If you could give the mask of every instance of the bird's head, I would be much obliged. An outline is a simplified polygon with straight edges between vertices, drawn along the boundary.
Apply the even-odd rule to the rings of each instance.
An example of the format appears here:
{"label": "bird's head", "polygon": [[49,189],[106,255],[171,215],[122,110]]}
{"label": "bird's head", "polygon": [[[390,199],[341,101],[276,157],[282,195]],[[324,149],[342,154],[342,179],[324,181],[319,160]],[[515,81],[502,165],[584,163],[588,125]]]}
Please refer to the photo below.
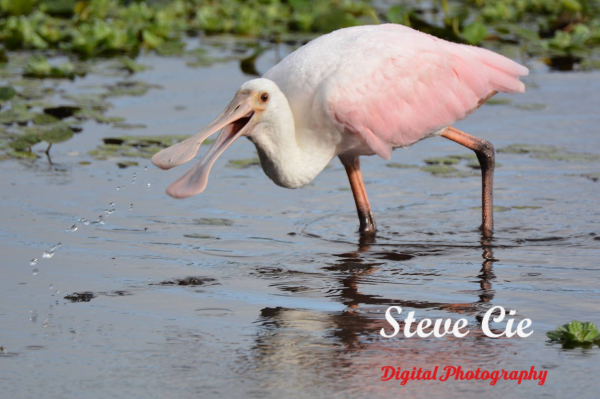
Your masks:
{"label": "bird's head", "polygon": [[257,124],[267,121],[276,114],[277,105],[283,95],[275,83],[270,80],[261,78],[249,81],[242,85],[224,111],[212,122],[206,127],[191,137],[159,152],[152,157],[152,163],[163,169],[169,169],[184,163],[195,157],[203,141],[221,129],[221,132],[207,153],[196,165],[167,188],[167,194],[176,198],[185,198],[201,193],[206,187],[209,173],[212,166],[221,153],[233,143],[238,137],[250,135]]}

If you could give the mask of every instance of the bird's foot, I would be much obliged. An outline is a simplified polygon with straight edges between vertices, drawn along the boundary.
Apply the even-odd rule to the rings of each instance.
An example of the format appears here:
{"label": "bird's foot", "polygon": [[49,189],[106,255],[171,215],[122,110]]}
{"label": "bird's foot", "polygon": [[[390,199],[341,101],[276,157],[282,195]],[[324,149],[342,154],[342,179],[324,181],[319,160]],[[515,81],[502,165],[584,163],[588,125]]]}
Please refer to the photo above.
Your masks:
{"label": "bird's foot", "polygon": [[364,236],[374,236],[376,233],[377,229],[375,220],[372,214],[372,213],[369,212],[368,214],[361,218],[360,219],[360,224],[359,233]]}

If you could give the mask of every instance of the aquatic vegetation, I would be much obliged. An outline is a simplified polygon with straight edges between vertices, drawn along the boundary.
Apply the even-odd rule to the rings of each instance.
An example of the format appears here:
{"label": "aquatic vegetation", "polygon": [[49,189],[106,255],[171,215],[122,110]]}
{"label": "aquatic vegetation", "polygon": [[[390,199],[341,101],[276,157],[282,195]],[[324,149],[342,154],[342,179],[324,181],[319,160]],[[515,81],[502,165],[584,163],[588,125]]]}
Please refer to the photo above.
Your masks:
{"label": "aquatic vegetation", "polygon": [[512,103],[513,101],[512,99],[508,98],[489,98],[485,103],[485,104],[492,105],[507,105]]}
{"label": "aquatic vegetation", "polygon": [[207,234],[193,233],[191,234],[184,234],[183,236],[187,238],[204,239],[214,239],[215,237],[211,235]]}
{"label": "aquatic vegetation", "polygon": [[458,164],[460,161],[460,159],[455,157],[447,157],[443,158],[429,158],[424,160],[425,163],[429,165],[449,165]]}
{"label": "aquatic vegetation", "polygon": [[51,65],[44,55],[33,55],[27,63],[23,72],[23,76],[37,78],[59,78],[74,79],[76,75],[81,76],[85,75],[85,71],[77,71],[72,63],[68,62],[63,63],[57,66]]}
{"label": "aquatic vegetation", "polygon": [[157,152],[189,137],[186,135],[173,135],[169,136],[128,136],[112,137],[103,139],[103,145],[98,146],[95,150],[91,150],[88,154],[97,159],[105,160],[111,158],[125,157],[142,158],[150,158]]}
{"label": "aquatic vegetation", "polygon": [[233,222],[231,220],[220,218],[200,218],[198,219],[193,219],[194,223],[199,225],[220,226],[233,226]]}
{"label": "aquatic vegetation", "polygon": [[[194,36],[201,32],[207,35],[228,34],[278,42],[294,34],[324,34],[343,27],[390,22],[407,25],[445,39],[475,45],[518,47],[521,53],[544,58],[551,67],[558,69],[571,69],[580,62],[585,69],[598,68],[598,63],[583,61],[594,60],[592,49],[600,44],[600,9],[596,0],[489,0],[445,1],[429,3],[406,2],[389,7],[366,0],[286,0],[231,0],[217,1],[203,0],[168,0],[150,3],[113,0],[0,0],[0,40],[8,50],[28,50],[57,49],[73,54],[82,59],[122,55],[133,58],[141,51],[152,51],[165,56],[182,55],[185,50],[182,35]],[[129,58],[123,58],[124,68],[133,73],[142,69]],[[250,67],[251,56],[241,67]],[[199,59],[196,64],[207,61]]]}
{"label": "aquatic vegetation", "polygon": [[120,68],[123,69],[127,71],[131,74],[144,71],[148,69],[148,66],[135,62],[133,59],[125,57],[120,59],[121,64]]}
{"label": "aquatic vegetation", "polygon": [[108,97],[129,96],[140,96],[146,94],[147,91],[152,88],[160,89],[163,87],[159,85],[149,84],[144,82],[136,81],[121,81],[111,85],[104,86],[109,90],[101,96],[104,98]]}
{"label": "aquatic vegetation", "polygon": [[450,165],[440,164],[433,164],[435,165],[430,165],[419,168],[425,172],[429,173],[434,176],[441,177],[451,178],[452,177],[466,177],[471,175],[471,173],[465,172],[460,170],[455,167]]}
{"label": "aquatic vegetation", "polygon": [[547,337],[552,341],[559,342],[568,347],[580,346],[589,347],[593,344],[600,344],[600,333],[596,325],[590,322],[582,322],[573,320],[575,321],[563,325],[557,326],[555,330],[546,332]]}
{"label": "aquatic vegetation", "polygon": [[259,158],[255,157],[255,158],[246,159],[230,160],[227,165],[228,167],[240,169],[245,168],[252,166],[260,166],[260,162]]}
{"label": "aquatic vegetation", "polygon": [[15,96],[16,92],[14,88],[11,86],[3,86],[1,87],[0,88],[0,101],[7,101],[11,99]]}
{"label": "aquatic vegetation", "polygon": [[538,159],[558,161],[577,162],[600,162],[600,155],[591,153],[576,152],[572,152],[558,146],[544,145],[513,144],[498,150],[497,153],[518,154],[528,154],[534,158]]}
{"label": "aquatic vegetation", "polygon": [[404,169],[415,169],[420,167],[417,165],[408,164],[394,163],[387,163],[386,166],[391,168]]}
{"label": "aquatic vegetation", "polygon": [[514,107],[522,110],[533,111],[541,110],[547,107],[543,104],[535,103],[520,103],[522,104],[518,104],[514,105]]}

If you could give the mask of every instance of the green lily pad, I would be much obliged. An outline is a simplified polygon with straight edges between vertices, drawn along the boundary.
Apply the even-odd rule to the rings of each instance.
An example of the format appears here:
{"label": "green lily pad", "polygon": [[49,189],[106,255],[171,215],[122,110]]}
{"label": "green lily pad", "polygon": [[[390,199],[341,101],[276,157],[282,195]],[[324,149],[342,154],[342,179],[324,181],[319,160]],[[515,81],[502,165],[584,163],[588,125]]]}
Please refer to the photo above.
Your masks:
{"label": "green lily pad", "polygon": [[458,178],[474,176],[470,172],[462,171],[453,166],[444,164],[434,164],[426,166],[419,168],[423,171],[431,174],[436,177],[453,178]]}
{"label": "green lily pad", "polygon": [[499,148],[498,153],[519,154],[530,154],[533,158],[546,160],[574,162],[600,162],[600,154],[586,153],[580,153],[568,151],[561,147],[548,145],[536,145],[514,144],[500,149]]}
{"label": "green lily pad", "polygon": [[260,166],[260,162],[259,158],[254,157],[256,158],[242,159],[234,160],[230,160],[227,165],[228,167],[240,169],[249,167],[254,166]]}
{"label": "green lily pad", "polygon": [[166,148],[183,140],[190,136],[178,135],[168,136],[164,135],[162,136],[130,136],[110,137],[103,139],[104,144],[99,146],[88,153],[95,158],[104,160],[109,158],[124,157],[150,158],[161,149]]}
{"label": "green lily pad", "polygon": [[23,104],[16,104],[13,102],[11,109],[6,111],[0,112],[0,123],[7,124],[14,124],[12,123],[25,124],[34,118],[34,114],[29,112],[27,106]]}
{"label": "green lily pad", "polygon": [[100,111],[105,111],[113,107],[112,105],[105,100],[105,96],[100,94],[93,94],[88,93],[84,94],[63,94],[61,97],[64,99],[72,101],[77,106],[83,109],[93,110]]}
{"label": "green lily pad", "polygon": [[38,155],[32,152],[26,151],[20,151],[15,150],[8,152],[7,155],[13,158],[20,159],[25,159],[34,160],[38,158]]}
{"label": "green lily pad", "polygon": [[82,109],[75,113],[75,118],[79,120],[94,120],[98,123],[102,123],[106,124],[111,123],[117,123],[125,121],[125,118],[119,117],[110,117],[103,114],[102,112],[89,109]]}
{"label": "green lily pad", "polygon": [[1,87],[0,88],[0,101],[7,101],[11,99],[15,96],[16,92],[16,90],[11,86],[3,86]]}
{"label": "green lily pad", "polygon": [[121,59],[120,60],[121,64],[120,68],[125,70],[131,74],[144,71],[148,69],[149,68],[145,65],[135,62],[133,59],[129,58],[123,58]]}
{"label": "green lily pad", "polygon": [[506,98],[489,98],[485,103],[485,104],[494,105],[508,105],[512,103],[513,101],[512,99]]}
{"label": "green lily pad", "polygon": [[52,124],[56,123],[60,121],[60,119],[48,114],[35,114],[33,118],[33,120],[34,124],[39,125],[43,125]]}
{"label": "green lily pad", "polygon": [[535,103],[521,103],[519,104],[514,105],[514,107],[522,110],[533,111],[541,110],[547,107],[546,106],[545,104]]}
{"label": "green lily pad", "polygon": [[162,86],[143,82],[135,81],[124,81],[115,83],[114,85],[108,85],[104,86],[108,89],[108,92],[103,96],[107,97],[130,96],[140,96],[146,94],[149,89],[154,88],[158,89],[162,89]]}
{"label": "green lily pad", "polygon": [[215,238],[214,236],[207,234],[194,233],[192,234],[184,234],[183,236],[188,238],[203,239],[211,239]]}
{"label": "green lily pad", "polygon": [[68,126],[58,126],[51,129],[41,134],[41,139],[49,143],[50,144],[54,144],[66,141],[73,137],[74,133]]}
{"label": "green lily pad", "polygon": [[146,125],[142,124],[133,124],[121,122],[118,122],[113,124],[113,128],[124,129],[143,129],[147,127]]}
{"label": "green lily pad", "polygon": [[402,169],[417,169],[420,167],[417,165],[408,164],[396,163],[387,163],[386,166],[391,168]]}
{"label": "green lily pad", "polygon": [[24,69],[23,76],[37,78],[61,78],[74,79],[76,75],[74,65],[69,62],[64,63],[58,66],[51,65],[43,55],[33,55],[27,63]]}
{"label": "green lily pad", "polygon": [[198,219],[193,219],[193,223],[200,225],[221,226],[233,226],[233,222],[231,220],[220,218],[200,218]]}
{"label": "green lily pad", "polygon": [[429,165],[449,165],[458,164],[460,160],[459,158],[453,157],[445,157],[441,158],[428,158],[423,161]]}
{"label": "green lily pad", "polygon": [[32,146],[38,143],[42,140],[39,135],[33,134],[26,134],[17,137],[17,138],[9,143],[10,147],[19,152],[25,151],[26,150],[30,150]]}

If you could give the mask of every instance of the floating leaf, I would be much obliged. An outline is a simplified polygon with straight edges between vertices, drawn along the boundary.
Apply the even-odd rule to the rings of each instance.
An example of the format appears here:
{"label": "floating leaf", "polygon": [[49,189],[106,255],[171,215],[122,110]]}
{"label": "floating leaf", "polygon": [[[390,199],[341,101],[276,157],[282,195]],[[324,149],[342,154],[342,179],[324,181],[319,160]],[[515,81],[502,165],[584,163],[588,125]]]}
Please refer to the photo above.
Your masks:
{"label": "floating leaf", "polygon": [[73,137],[74,133],[71,129],[66,126],[58,126],[45,132],[41,136],[42,139],[50,144],[60,143],[68,140]]}
{"label": "floating leaf", "polygon": [[423,161],[429,165],[449,165],[458,164],[460,160],[459,158],[453,157],[444,157],[440,158],[428,158]]}
{"label": "floating leaf", "polygon": [[574,321],[563,325],[557,326],[555,330],[547,332],[546,334],[550,340],[560,342],[564,344],[569,344],[589,346],[593,343],[600,343],[600,333],[595,324],[588,322]]}
{"label": "floating leaf", "polygon": [[386,166],[391,168],[404,169],[416,169],[420,167],[417,165],[408,164],[394,163],[387,163]]}
{"label": "floating leaf", "polygon": [[0,88],[0,101],[7,101],[11,99],[15,96],[16,92],[14,88],[11,86],[3,86],[1,87]]}
{"label": "floating leaf", "polygon": [[193,223],[200,225],[221,226],[233,226],[233,222],[231,220],[220,218],[201,218],[199,219],[193,219]]}
{"label": "floating leaf", "polygon": [[252,166],[260,166],[260,162],[259,158],[249,158],[251,159],[246,159],[230,160],[227,165],[229,167],[240,169],[245,168]]}
{"label": "floating leaf", "polygon": [[39,125],[44,125],[56,123],[60,121],[61,120],[49,114],[35,114],[33,118],[33,120],[34,124]]}

